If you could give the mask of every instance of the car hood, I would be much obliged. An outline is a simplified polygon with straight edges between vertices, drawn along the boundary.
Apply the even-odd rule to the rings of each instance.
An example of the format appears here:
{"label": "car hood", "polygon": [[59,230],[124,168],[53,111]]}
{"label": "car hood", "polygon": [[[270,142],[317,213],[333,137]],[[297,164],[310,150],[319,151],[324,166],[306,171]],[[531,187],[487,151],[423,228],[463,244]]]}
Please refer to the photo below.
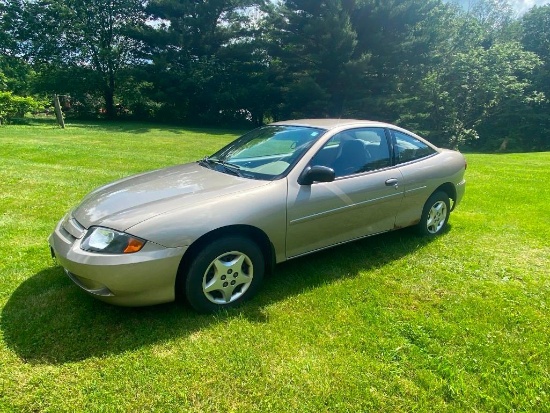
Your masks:
{"label": "car hood", "polygon": [[73,217],[85,228],[95,225],[99,225],[123,231],[139,223],[161,214],[180,208],[205,202],[210,199],[227,195],[264,185],[269,182],[242,178],[226,174],[200,166],[197,162],[145,173],[120,180],[102,187],[88,194],[81,203],[72,212]]}

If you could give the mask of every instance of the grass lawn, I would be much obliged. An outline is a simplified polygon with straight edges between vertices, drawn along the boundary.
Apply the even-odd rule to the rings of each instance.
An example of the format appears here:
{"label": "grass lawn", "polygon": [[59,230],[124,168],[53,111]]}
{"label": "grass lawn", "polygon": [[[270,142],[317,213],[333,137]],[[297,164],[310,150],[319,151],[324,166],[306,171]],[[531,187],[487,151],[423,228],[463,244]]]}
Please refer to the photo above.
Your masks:
{"label": "grass lawn", "polygon": [[133,173],[194,160],[211,153],[236,136],[232,131],[188,129],[143,124],[73,123],[63,130],[43,122],[30,126],[0,126],[0,411],[234,411],[239,412],[292,411],[305,412],[352,411],[550,411],[550,153],[491,155],[469,154],[466,197],[450,218],[450,230],[431,243],[403,229],[281,264],[274,275],[266,279],[261,294],[241,308],[213,316],[199,315],[178,303],[138,309],[112,307],[85,295],[52,263],[46,239],[58,220],[89,191],[102,184]]}

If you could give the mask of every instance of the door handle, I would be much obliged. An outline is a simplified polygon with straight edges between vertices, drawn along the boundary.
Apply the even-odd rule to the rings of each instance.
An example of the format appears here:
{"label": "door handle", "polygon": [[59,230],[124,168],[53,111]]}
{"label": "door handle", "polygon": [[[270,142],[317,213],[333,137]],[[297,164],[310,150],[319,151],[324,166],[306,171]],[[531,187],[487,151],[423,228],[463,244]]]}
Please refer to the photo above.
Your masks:
{"label": "door handle", "polygon": [[398,185],[398,179],[394,178],[392,178],[385,181],[385,183],[386,186],[395,186],[397,189]]}

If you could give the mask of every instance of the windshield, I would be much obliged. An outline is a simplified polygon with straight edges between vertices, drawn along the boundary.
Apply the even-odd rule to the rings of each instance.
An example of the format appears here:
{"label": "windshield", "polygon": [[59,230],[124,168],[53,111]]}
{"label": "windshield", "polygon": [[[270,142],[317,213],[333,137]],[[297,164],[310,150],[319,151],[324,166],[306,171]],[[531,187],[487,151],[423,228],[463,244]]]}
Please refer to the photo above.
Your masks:
{"label": "windshield", "polygon": [[216,169],[226,173],[230,173],[248,178],[272,180],[284,176],[290,169],[325,131],[317,128],[294,126],[277,126],[273,125],[259,128],[249,132],[228,145],[210,157],[202,160],[209,165],[217,165]]}

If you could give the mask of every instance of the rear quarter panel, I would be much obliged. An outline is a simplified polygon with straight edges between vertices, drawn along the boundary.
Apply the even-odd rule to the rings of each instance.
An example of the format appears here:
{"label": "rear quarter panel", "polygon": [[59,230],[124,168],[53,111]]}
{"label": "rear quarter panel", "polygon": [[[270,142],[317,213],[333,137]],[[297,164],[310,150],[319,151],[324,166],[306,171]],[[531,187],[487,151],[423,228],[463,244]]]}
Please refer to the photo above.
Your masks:
{"label": "rear quarter panel", "polygon": [[442,149],[440,149],[438,153],[427,158],[407,163],[399,166],[403,177],[404,195],[402,207],[396,218],[396,228],[401,228],[417,224],[421,217],[424,205],[428,198],[442,185],[449,183],[456,189],[463,181],[465,166],[465,159],[459,152]]}

